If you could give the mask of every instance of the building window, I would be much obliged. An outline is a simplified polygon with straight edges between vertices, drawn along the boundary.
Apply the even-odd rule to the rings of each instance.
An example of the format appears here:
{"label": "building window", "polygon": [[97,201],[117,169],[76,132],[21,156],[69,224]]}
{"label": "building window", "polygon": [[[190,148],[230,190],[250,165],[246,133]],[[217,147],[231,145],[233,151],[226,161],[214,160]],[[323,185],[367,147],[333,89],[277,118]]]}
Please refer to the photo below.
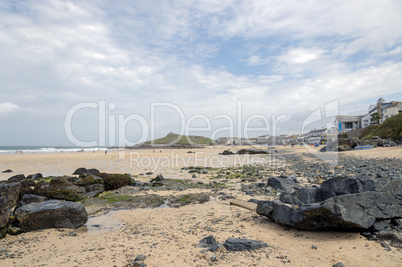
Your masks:
{"label": "building window", "polygon": [[353,123],[351,122],[345,122],[345,127],[346,129],[350,129],[353,128]]}
{"label": "building window", "polygon": [[385,115],[385,119],[389,118],[388,117],[388,115]]}

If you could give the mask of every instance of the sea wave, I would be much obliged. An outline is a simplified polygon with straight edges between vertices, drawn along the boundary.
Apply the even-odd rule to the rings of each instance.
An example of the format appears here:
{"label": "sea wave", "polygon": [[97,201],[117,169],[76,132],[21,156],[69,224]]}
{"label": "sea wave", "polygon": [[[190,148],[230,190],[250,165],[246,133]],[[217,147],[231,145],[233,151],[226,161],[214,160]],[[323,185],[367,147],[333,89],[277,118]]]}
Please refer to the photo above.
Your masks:
{"label": "sea wave", "polygon": [[90,152],[103,151],[110,150],[109,148],[103,147],[89,147],[91,148],[85,147],[86,148],[80,147],[20,147],[15,146],[11,147],[0,147],[0,154],[11,154],[32,153],[62,153],[83,152]]}

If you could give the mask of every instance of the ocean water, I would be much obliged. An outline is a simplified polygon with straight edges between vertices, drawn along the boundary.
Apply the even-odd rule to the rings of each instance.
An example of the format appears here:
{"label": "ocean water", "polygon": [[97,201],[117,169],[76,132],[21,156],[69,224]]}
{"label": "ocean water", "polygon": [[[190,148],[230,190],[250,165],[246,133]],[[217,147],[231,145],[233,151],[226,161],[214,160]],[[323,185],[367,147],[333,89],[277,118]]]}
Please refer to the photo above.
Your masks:
{"label": "ocean water", "polygon": [[0,146],[0,154],[17,154],[22,152],[23,153],[62,153],[79,152],[83,152],[104,151],[108,149],[105,147],[85,147],[85,148],[73,146],[18,146]]}

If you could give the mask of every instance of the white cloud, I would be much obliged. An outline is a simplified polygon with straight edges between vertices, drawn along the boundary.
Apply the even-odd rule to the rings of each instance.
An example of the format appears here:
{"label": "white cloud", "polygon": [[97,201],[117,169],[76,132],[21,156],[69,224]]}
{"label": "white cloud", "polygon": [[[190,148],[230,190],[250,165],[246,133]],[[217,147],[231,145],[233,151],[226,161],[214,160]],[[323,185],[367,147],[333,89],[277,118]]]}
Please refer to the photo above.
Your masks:
{"label": "white cloud", "polygon": [[[391,61],[389,55],[400,55],[402,31],[394,25],[400,25],[401,5],[399,1],[390,1],[379,4],[372,1],[343,1],[333,5],[323,1],[247,1],[141,1],[98,2],[86,1],[70,2],[50,0],[17,2],[17,11],[3,3],[0,16],[0,99],[42,112],[43,119],[53,115],[62,121],[69,107],[81,101],[96,101],[103,99],[117,104],[117,112],[149,114],[150,102],[167,101],[180,105],[187,114],[204,113],[209,116],[224,112],[235,115],[237,99],[243,101],[245,115],[259,113],[267,115],[285,113],[290,116],[304,110],[308,110],[339,97],[342,106],[386,93],[400,93],[401,61],[395,56]],[[166,128],[175,123],[166,116]]]}
{"label": "white cloud", "polygon": [[19,109],[20,109],[18,105],[8,102],[4,102],[6,103],[0,103],[0,117],[4,117],[8,115],[10,113]]}
{"label": "white cloud", "polygon": [[324,52],[323,50],[319,49],[313,49],[297,48],[293,48],[289,50],[284,54],[279,57],[279,61],[282,61],[289,64],[301,64],[306,63],[319,58]]}

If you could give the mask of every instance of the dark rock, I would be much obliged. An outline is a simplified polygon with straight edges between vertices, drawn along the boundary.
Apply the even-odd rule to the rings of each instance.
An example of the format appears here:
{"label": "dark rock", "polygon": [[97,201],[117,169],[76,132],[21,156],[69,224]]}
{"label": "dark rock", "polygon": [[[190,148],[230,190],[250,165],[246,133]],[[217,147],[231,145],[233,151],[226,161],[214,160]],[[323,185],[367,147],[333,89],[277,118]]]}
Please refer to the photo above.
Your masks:
{"label": "dark rock", "polygon": [[3,173],[7,173],[14,172],[10,169],[8,169],[2,172]]}
{"label": "dark rock", "polygon": [[150,186],[150,184],[145,182],[133,181],[132,186],[137,187],[143,187]]}
{"label": "dark rock", "polygon": [[402,217],[401,201],[402,189],[400,185],[402,181],[391,181],[379,192],[375,192],[371,191],[353,194],[338,195],[328,199],[320,203],[309,204],[299,207],[278,201],[259,201],[257,208],[257,214],[264,215],[278,223],[304,230],[319,230],[342,229],[368,229],[379,219],[389,219]]}
{"label": "dark rock", "polygon": [[26,179],[25,176],[26,175],[20,174],[13,176],[8,179],[8,182],[18,182],[22,181]]}
{"label": "dark rock", "polygon": [[295,191],[288,190],[280,194],[280,200],[285,203],[288,203],[294,205],[298,205],[314,203],[319,202],[322,200],[322,195],[321,188],[317,187],[305,187]]}
{"label": "dark rock", "polygon": [[360,233],[362,236],[366,237],[370,237],[372,235],[371,232],[367,231],[364,231]]}
{"label": "dark rock", "polygon": [[21,182],[22,186],[35,186],[36,184],[36,182],[35,181],[31,179],[26,179],[28,180],[24,181]]}
{"label": "dark rock", "polygon": [[[15,182],[13,183],[0,183],[0,198],[2,198],[3,199],[1,207],[5,209],[9,209],[13,207],[18,203],[19,197],[19,192],[21,188],[21,183]],[[2,227],[1,225],[0,228]]]}
{"label": "dark rock", "polygon": [[260,201],[256,203],[258,204],[257,207],[256,212],[261,215],[264,215],[268,217],[272,214],[273,210],[273,202],[271,201]]}
{"label": "dark rock", "polygon": [[93,185],[89,185],[85,186],[85,189],[87,192],[91,192],[96,191],[100,192],[100,193],[104,191],[104,185],[102,184],[91,184]]}
{"label": "dark rock", "polygon": [[258,204],[259,200],[255,199],[249,199],[248,202],[250,202]]}
{"label": "dark rock", "polygon": [[89,169],[87,171],[88,176],[89,175],[96,175],[100,173],[101,172],[97,169],[93,168]]}
{"label": "dark rock", "polygon": [[35,173],[37,174],[32,174],[27,176],[27,180],[28,179],[38,180],[43,178],[43,175],[40,173]]}
{"label": "dark rock", "polygon": [[9,226],[7,230],[8,234],[13,235],[17,235],[23,233],[23,229],[19,227],[17,227],[11,226],[10,228]]}
{"label": "dark rock", "polygon": [[67,228],[74,229],[86,223],[89,218],[84,206],[80,203],[66,201],[50,200],[45,202],[28,204],[18,208],[15,212],[15,214],[24,231],[28,231],[51,228]]}
{"label": "dark rock", "polygon": [[206,237],[199,241],[198,247],[205,248],[209,248],[205,251],[211,251],[213,252],[217,250],[218,248],[218,246],[215,238],[211,235],[207,237]]}
{"label": "dark rock", "polygon": [[225,241],[224,246],[228,251],[235,251],[252,250],[262,248],[262,242],[255,240],[230,238]]}
{"label": "dark rock", "polygon": [[392,230],[391,227],[391,220],[379,220],[375,222],[372,227],[373,229],[373,230],[377,231],[381,231]]}
{"label": "dark rock", "polygon": [[89,175],[89,176],[84,177],[75,182],[76,185],[81,186],[85,186],[83,187],[90,185],[98,184],[102,184],[103,186],[104,181],[101,177],[93,175]]}
{"label": "dark rock", "polygon": [[341,177],[335,177],[325,181],[321,184],[322,198],[324,200],[334,196],[340,195],[347,194],[359,193],[369,191],[375,191],[378,186],[374,180],[366,179],[358,177],[345,177],[339,176]]}
{"label": "dark rock", "polygon": [[80,175],[85,174],[87,173],[87,169],[85,168],[79,168],[75,170],[73,174],[74,175]]}
{"label": "dark rock", "polygon": [[400,233],[395,232],[391,231],[382,231],[375,234],[375,237],[372,238],[375,240],[388,241],[390,246],[397,248],[402,248],[402,234]]}
{"label": "dark rock", "polygon": [[143,262],[146,258],[146,256],[142,254],[140,254],[136,256],[135,261],[139,261]]}
{"label": "dark rock", "polygon": [[104,187],[106,191],[117,189],[122,188],[120,187],[131,185],[132,181],[132,178],[127,175],[123,174],[112,174],[104,173],[100,173],[96,176],[103,178],[104,182]]}
{"label": "dark rock", "polygon": [[265,150],[257,149],[242,149],[240,150],[236,153],[240,155],[245,154],[269,154],[269,152]]}
{"label": "dark rock", "polygon": [[345,267],[345,265],[341,262],[337,262],[339,263],[333,264],[333,267]]}
{"label": "dark rock", "polygon": [[193,173],[192,178],[196,178],[198,177],[194,174]]}
{"label": "dark rock", "polygon": [[34,194],[44,196],[53,199],[57,199],[71,201],[78,201],[83,199],[86,191],[84,187],[80,187],[72,184],[73,183],[68,182],[66,178],[62,177],[55,177],[50,181],[50,185],[45,182],[40,182],[36,184],[33,192]]}
{"label": "dark rock", "polygon": [[225,150],[220,154],[225,155],[233,155],[234,153],[232,151],[228,150]]}
{"label": "dark rock", "polygon": [[270,186],[275,189],[279,190],[290,189],[294,189],[299,187],[293,180],[284,178],[271,177],[267,179],[269,180],[268,181],[267,185]]}
{"label": "dark rock", "polygon": [[48,200],[47,197],[43,196],[36,195],[32,194],[25,194],[21,199],[17,207],[19,207],[27,204],[34,203],[40,203]]}
{"label": "dark rock", "polygon": [[350,146],[346,145],[342,145],[337,147],[337,151],[347,151],[352,149]]}

